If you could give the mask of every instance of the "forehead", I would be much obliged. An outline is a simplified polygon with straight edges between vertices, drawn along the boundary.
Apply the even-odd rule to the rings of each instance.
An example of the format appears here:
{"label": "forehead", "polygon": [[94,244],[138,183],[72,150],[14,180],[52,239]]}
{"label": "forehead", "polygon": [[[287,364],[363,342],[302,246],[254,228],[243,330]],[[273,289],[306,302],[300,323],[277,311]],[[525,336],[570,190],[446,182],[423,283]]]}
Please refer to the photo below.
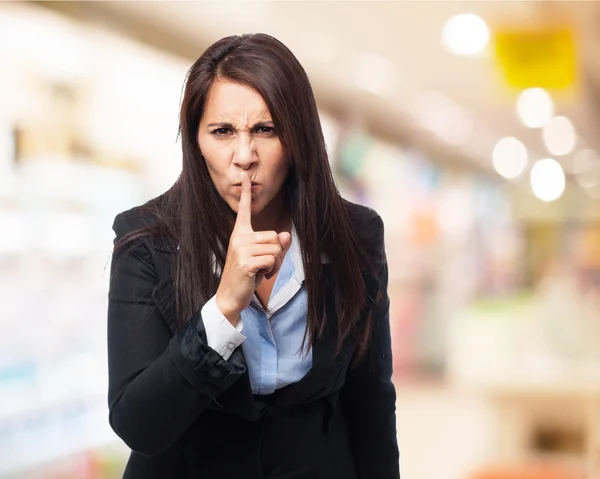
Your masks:
{"label": "forehead", "polygon": [[255,121],[271,119],[270,113],[266,103],[263,98],[258,92],[247,86],[227,81],[215,81],[211,87],[205,107],[204,116],[207,121],[239,121],[242,119],[246,119]]}

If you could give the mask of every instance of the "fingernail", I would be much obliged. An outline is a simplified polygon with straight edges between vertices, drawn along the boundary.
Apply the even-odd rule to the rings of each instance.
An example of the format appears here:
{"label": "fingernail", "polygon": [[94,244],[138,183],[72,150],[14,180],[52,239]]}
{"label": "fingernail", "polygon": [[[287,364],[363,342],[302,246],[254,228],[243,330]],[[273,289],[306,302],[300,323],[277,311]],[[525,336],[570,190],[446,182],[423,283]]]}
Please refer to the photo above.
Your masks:
{"label": "fingernail", "polygon": [[244,172],[242,171],[241,170],[240,175],[241,181],[243,181],[244,176]]}

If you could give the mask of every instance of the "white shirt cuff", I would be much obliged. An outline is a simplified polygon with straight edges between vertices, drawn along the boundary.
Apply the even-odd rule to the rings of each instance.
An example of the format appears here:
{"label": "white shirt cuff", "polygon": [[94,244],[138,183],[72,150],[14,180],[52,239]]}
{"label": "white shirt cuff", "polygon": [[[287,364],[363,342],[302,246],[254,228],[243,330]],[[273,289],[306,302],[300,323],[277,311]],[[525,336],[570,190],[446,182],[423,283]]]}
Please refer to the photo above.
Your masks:
{"label": "white shirt cuff", "polygon": [[246,338],[241,332],[243,328],[243,324],[241,318],[235,327],[225,317],[218,308],[216,304],[216,294],[204,305],[201,311],[201,315],[206,332],[208,346],[222,356],[224,360],[228,360],[234,351]]}

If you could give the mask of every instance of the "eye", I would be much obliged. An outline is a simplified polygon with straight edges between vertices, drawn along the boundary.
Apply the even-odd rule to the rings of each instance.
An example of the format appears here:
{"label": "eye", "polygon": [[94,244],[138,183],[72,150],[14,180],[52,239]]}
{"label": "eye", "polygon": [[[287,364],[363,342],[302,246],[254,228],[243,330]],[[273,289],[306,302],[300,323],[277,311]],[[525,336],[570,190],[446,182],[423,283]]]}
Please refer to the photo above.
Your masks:
{"label": "eye", "polygon": [[275,129],[273,127],[265,126],[261,126],[256,128],[256,133],[264,135],[271,135],[275,133]]}
{"label": "eye", "polygon": [[212,131],[212,134],[216,136],[227,136],[231,134],[232,132],[231,128],[223,127],[221,128],[219,128]]}

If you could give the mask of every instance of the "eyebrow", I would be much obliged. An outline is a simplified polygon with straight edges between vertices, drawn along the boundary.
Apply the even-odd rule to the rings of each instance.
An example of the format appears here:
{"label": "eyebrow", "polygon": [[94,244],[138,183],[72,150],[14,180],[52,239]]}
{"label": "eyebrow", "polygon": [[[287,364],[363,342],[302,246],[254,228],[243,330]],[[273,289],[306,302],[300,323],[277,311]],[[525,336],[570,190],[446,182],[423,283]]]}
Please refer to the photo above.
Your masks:
{"label": "eyebrow", "polygon": [[[233,125],[231,123],[223,122],[218,122],[216,123],[211,123],[206,126],[209,128],[215,127],[224,128],[229,128],[234,129]],[[270,126],[275,124],[272,120],[268,120],[266,121],[258,122],[251,127],[253,128],[265,126]]]}

